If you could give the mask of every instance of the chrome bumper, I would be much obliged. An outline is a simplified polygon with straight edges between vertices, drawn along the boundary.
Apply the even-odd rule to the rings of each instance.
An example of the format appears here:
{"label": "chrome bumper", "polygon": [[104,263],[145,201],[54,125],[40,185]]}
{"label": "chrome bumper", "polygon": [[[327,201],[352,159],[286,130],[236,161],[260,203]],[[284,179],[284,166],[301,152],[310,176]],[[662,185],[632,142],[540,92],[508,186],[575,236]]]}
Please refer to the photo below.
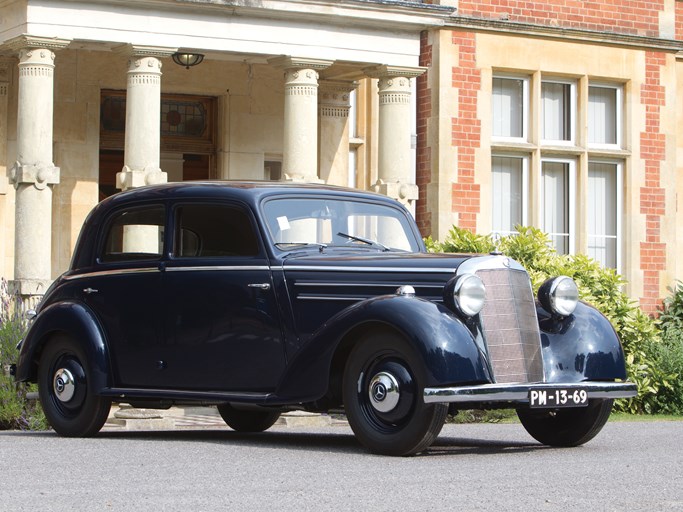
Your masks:
{"label": "chrome bumper", "polygon": [[477,403],[510,402],[524,403],[529,401],[529,391],[550,391],[569,388],[579,390],[586,390],[589,399],[598,398],[629,398],[637,396],[637,389],[636,384],[629,382],[577,382],[574,383],[487,384],[472,386],[437,388],[424,388],[424,403]]}

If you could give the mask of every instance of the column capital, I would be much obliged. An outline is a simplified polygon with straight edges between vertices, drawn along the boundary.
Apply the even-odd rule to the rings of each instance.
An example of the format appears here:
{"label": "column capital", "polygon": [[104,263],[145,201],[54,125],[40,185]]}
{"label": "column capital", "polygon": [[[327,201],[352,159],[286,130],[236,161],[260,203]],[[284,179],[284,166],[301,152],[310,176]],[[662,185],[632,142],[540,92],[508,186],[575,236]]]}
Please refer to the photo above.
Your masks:
{"label": "column capital", "polygon": [[60,183],[60,168],[55,166],[51,163],[23,164],[17,161],[10,170],[9,175],[10,182],[17,188],[23,184],[33,184],[39,190],[43,190],[49,185],[55,185]]}
{"label": "column capital", "polygon": [[390,78],[395,77],[414,78],[420,76],[429,69],[426,67],[411,67],[401,66],[380,65],[366,68],[362,70],[366,75],[372,78]]}
{"label": "column capital", "polygon": [[130,57],[145,58],[143,57],[168,58],[178,51],[178,48],[174,48],[153,46],[128,44],[124,44],[112,48],[116,52]]}
{"label": "column capital", "polygon": [[329,60],[305,58],[301,58],[283,55],[275,58],[268,59],[269,64],[275,67],[287,70],[288,69],[309,69],[320,70],[329,67],[334,61]]}
{"label": "column capital", "polygon": [[35,36],[25,35],[18,36],[5,42],[4,46],[17,51],[24,49],[40,49],[59,50],[68,47],[71,42],[71,39],[66,39]]}
{"label": "column capital", "polygon": [[318,97],[319,99],[319,112],[321,116],[347,118],[350,108],[350,95],[360,84],[356,81],[340,81],[324,80],[319,83]]}

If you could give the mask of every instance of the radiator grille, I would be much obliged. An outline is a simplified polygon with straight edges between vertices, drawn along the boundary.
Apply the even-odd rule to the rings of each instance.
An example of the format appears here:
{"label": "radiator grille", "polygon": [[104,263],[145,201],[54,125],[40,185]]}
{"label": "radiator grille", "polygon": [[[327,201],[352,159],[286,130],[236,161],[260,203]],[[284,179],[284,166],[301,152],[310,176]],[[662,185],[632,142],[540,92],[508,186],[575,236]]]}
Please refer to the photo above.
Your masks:
{"label": "radiator grille", "polygon": [[484,334],[496,383],[513,383],[536,382],[543,380],[543,369],[539,330],[534,300],[528,276],[525,271],[505,269],[483,269],[476,272],[485,284],[486,290],[486,300],[481,316]]}

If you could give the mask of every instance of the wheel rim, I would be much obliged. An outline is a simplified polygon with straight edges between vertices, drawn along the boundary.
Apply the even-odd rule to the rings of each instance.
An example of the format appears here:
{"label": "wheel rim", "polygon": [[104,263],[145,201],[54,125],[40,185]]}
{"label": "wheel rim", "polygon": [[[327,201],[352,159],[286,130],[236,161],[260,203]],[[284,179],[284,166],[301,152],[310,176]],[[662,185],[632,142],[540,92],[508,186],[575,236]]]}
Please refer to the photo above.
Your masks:
{"label": "wheel rim", "polygon": [[64,416],[70,417],[76,414],[84,404],[87,392],[87,387],[85,371],[79,360],[73,354],[62,354],[57,358],[52,366],[52,385],[50,391],[50,396],[54,404]]}
{"label": "wheel rim", "polygon": [[413,377],[405,364],[401,360],[386,356],[381,356],[368,364],[361,374],[358,383],[358,399],[361,410],[366,419],[374,429],[383,433],[391,433],[399,430],[410,420],[416,401],[416,385]]}

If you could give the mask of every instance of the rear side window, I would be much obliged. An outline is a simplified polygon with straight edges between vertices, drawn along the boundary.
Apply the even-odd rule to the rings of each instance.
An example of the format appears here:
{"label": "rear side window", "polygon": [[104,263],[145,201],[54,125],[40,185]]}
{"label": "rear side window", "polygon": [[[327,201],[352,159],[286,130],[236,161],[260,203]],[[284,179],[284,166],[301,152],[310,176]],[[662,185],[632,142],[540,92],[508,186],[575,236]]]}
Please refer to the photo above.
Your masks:
{"label": "rear side window", "polygon": [[180,258],[201,258],[232,257],[236,256],[249,257],[258,255],[259,247],[256,234],[248,214],[240,208],[226,205],[183,205],[177,209],[176,218],[176,230],[173,256]]}
{"label": "rear side window", "polygon": [[161,205],[148,206],[123,211],[114,216],[108,225],[104,246],[99,259],[103,262],[122,261],[131,261],[151,259],[157,259],[162,255],[164,242],[165,208]]}

